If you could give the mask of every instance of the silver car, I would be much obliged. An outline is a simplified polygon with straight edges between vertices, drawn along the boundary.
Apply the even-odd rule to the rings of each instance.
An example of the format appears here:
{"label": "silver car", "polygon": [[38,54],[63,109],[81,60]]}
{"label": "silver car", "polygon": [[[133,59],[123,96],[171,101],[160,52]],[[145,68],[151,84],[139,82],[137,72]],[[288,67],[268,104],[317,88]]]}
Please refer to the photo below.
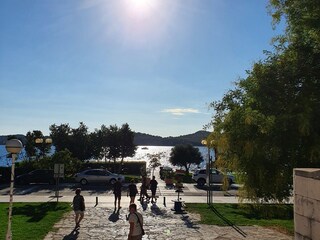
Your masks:
{"label": "silver car", "polygon": [[[197,181],[198,186],[204,186],[206,183],[207,174],[206,173],[206,169],[197,169],[193,174],[192,178],[196,183]],[[214,183],[223,183],[223,180],[225,176],[223,173],[216,169],[211,169],[211,182]],[[230,185],[234,183],[235,183],[235,178],[233,175],[227,174],[226,176]]]}
{"label": "silver car", "polygon": [[102,169],[89,169],[78,173],[75,176],[75,180],[83,185],[85,185],[89,183],[108,183],[113,184],[117,181],[118,177],[122,183],[125,179],[126,178],[122,175],[111,173],[110,171]]}

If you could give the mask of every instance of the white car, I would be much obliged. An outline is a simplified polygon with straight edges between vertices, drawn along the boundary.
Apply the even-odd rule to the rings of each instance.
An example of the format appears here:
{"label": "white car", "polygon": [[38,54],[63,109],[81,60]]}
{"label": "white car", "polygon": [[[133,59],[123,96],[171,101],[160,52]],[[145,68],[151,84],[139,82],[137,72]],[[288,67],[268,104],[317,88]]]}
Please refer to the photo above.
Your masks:
{"label": "white car", "polygon": [[[197,181],[198,186],[204,186],[206,183],[207,176],[206,171],[206,169],[198,169],[193,173],[192,178],[196,183]],[[223,181],[225,174],[216,169],[211,169],[211,177],[212,183],[223,183]],[[235,182],[235,180],[234,176],[230,175],[228,175],[226,176],[229,182],[229,186],[230,185]]]}
{"label": "white car", "polygon": [[119,177],[120,179],[121,180],[119,181],[124,182],[125,178],[123,175],[112,173],[110,171],[102,169],[89,169],[78,173],[75,176],[75,180],[83,185],[85,185],[89,183],[104,183],[109,184],[107,183],[114,184],[117,180]]}

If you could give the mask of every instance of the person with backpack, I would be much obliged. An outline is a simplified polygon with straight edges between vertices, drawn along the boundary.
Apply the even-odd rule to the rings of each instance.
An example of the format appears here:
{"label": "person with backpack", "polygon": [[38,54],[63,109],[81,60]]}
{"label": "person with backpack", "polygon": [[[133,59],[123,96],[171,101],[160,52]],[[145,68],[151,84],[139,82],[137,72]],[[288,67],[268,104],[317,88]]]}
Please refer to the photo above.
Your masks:
{"label": "person with backpack", "polygon": [[132,203],[131,203],[129,207],[129,210],[130,212],[128,220],[129,220],[130,227],[129,229],[128,240],[141,240],[143,235],[146,233],[144,233],[143,224],[143,219],[142,215],[138,212],[137,213],[137,208],[136,204]]}
{"label": "person with backpack", "polygon": [[84,217],[85,205],[84,197],[80,194],[81,192],[81,188],[77,188],[75,192],[76,195],[74,196],[73,201],[73,209],[75,213],[75,228],[79,228],[80,227],[80,223]]}

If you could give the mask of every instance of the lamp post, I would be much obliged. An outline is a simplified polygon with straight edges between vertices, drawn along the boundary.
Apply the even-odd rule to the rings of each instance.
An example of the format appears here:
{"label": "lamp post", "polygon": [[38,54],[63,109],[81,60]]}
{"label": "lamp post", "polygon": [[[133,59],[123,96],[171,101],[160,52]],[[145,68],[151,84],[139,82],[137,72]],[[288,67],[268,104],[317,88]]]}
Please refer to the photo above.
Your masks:
{"label": "lamp post", "polygon": [[[213,199],[211,187],[212,187],[211,182],[211,171],[212,159],[210,155],[210,145],[207,140],[202,140],[201,143],[202,144],[206,146],[208,151],[208,156],[206,166],[207,179],[206,180],[208,188],[207,189],[207,204],[210,205],[213,203]],[[212,143],[212,142],[213,141],[209,142]]]}
{"label": "lamp post", "polygon": [[23,146],[20,140],[16,139],[11,139],[6,142],[6,150],[10,153],[12,154],[12,160],[11,173],[10,192],[9,210],[8,217],[8,227],[6,236],[6,240],[11,240],[12,238],[11,224],[12,222],[12,214],[13,196],[14,178],[15,160],[18,153],[22,150]]}
{"label": "lamp post", "polygon": [[42,157],[46,156],[45,155],[45,151],[44,149],[46,148],[45,145],[49,145],[52,144],[52,139],[50,138],[36,138],[35,141],[36,144],[40,144],[38,145],[42,147],[40,148],[39,148],[42,153]]}

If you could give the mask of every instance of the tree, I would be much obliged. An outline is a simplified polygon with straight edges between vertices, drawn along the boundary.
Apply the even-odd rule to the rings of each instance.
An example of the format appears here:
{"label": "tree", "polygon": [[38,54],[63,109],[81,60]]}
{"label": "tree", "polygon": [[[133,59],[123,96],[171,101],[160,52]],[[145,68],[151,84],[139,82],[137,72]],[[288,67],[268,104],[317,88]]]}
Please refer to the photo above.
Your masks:
{"label": "tree", "polygon": [[169,160],[172,165],[184,167],[186,170],[187,174],[189,173],[189,169],[191,164],[200,164],[203,160],[198,148],[196,148],[189,144],[185,145],[176,145],[171,151]]}
{"label": "tree", "polygon": [[[32,132],[29,131],[26,135],[26,142],[25,149],[27,157],[30,159],[33,157],[35,157],[38,159],[45,156],[49,153],[51,148],[51,144],[47,144],[45,141],[46,138],[41,131],[37,130],[35,130]],[[44,141],[40,143],[37,143],[36,139],[41,139]]]}
{"label": "tree", "polygon": [[290,196],[292,188],[292,170],[296,167],[311,167],[318,166],[320,162],[320,128],[318,122],[320,115],[320,24],[320,5],[314,0],[299,1],[295,0],[271,0],[272,13],[276,22],[282,16],[286,18],[288,26],[284,35],[276,38],[275,53],[266,52],[266,59],[255,63],[245,79],[240,79],[236,84],[235,89],[228,91],[221,100],[211,104],[215,112],[212,122],[214,130],[211,137],[215,142],[219,153],[217,163],[228,167],[238,172],[240,178],[244,184],[244,196],[256,201],[284,201]]}
{"label": "tree", "polygon": [[120,148],[121,166],[124,158],[128,157],[132,157],[135,155],[137,147],[138,146],[134,145],[134,132],[132,131],[127,123],[126,123],[122,125],[122,126],[119,130],[119,142]]}
{"label": "tree", "polygon": [[91,158],[93,154],[92,153],[89,135],[88,131],[88,127],[82,122],[80,122],[78,128],[74,129],[71,130],[71,134],[69,138],[70,140],[70,144],[69,149],[71,153],[72,151],[73,156],[83,161]]}
{"label": "tree", "polygon": [[79,127],[74,129],[70,128],[69,124],[62,124],[58,126],[54,124],[50,126],[51,136],[52,140],[57,152],[67,149],[71,152],[73,156],[83,161],[91,158],[94,154],[90,136],[88,132],[88,128],[83,122],[79,122]]}
{"label": "tree", "polygon": [[149,160],[149,166],[152,170],[152,176],[154,176],[154,172],[157,167],[161,166],[160,160],[163,156],[164,158],[164,153],[162,152],[158,153],[151,153],[153,154],[148,153],[147,156]]}
{"label": "tree", "polygon": [[70,128],[69,124],[62,124],[59,126],[58,126],[54,124],[49,127],[49,128],[51,132],[50,136],[51,136],[53,143],[57,152],[61,151],[65,149],[70,149],[70,136],[72,132],[71,128]]}

